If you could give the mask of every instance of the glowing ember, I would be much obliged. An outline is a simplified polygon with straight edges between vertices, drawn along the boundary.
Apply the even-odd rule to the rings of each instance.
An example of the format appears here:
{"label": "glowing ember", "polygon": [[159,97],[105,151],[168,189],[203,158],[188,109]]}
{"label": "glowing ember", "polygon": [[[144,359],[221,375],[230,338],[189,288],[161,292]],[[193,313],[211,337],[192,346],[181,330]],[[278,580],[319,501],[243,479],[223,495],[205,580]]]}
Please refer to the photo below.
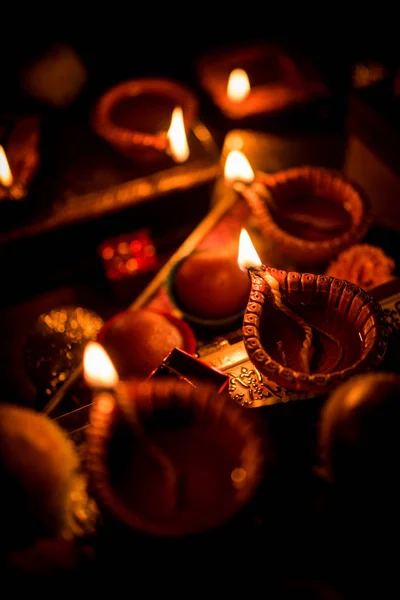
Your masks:
{"label": "glowing ember", "polygon": [[246,72],[242,69],[234,69],[230,74],[227,87],[227,95],[229,99],[233,102],[241,102],[249,95],[250,91],[250,84],[248,76]]}
{"label": "glowing ember", "polygon": [[225,181],[228,183],[232,183],[235,181],[239,181],[247,183],[251,183],[254,179],[254,172],[248,160],[244,154],[238,150],[234,150],[229,152],[225,163],[224,172]]}
{"label": "glowing ember", "polygon": [[116,386],[119,380],[116,370],[107,353],[101,345],[96,342],[89,342],[85,349],[83,361],[85,379],[89,386],[99,388],[112,388]]}
{"label": "glowing ember", "polygon": [[7,188],[11,187],[13,183],[13,178],[7,158],[4,149],[0,144],[0,185],[1,185]]}
{"label": "glowing ember", "polygon": [[186,135],[182,110],[180,107],[176,107],[173,112],[169,129],[167,133],[168,141],[169,139],[170,151],[172,156],[176,162],[185,162],[189,156],[189,148]]}

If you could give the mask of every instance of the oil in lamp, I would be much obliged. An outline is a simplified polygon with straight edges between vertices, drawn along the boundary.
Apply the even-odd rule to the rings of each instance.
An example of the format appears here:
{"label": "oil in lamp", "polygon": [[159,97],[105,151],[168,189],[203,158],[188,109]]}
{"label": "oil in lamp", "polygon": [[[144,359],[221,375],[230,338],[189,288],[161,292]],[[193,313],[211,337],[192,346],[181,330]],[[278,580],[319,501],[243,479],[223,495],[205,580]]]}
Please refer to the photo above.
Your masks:
{"label": "oil in lamp", "polygon": [[247,414],[232,402],[228,395],[219,394],[209,387],[194,387],[184,382],[167,378],[160,380],[154,379],[139,383],[135,380],[121,381],[107,354],[99,344],[92,343],[87,346],[84,359],[84,370],[86,381],[94,391],[88,439],[88,470],[98,502],[104,514],[118,521],[131,530],[138,530],[151,535],[174,537],[199,533],[218,527],[234,517],[255,493],[261,477],[263,465],[262,444],[254,424]]}
{"label": "oil in lamp", "polygon": [[306,273],[288,272],[263,265],[246,231],[242,229],[239,249],[238,262],[242,269],[247,269],[251,280],[251,290],[243,321],[243,335],[245,347],[250,359],[261,373],[287,390],[321,393],[356,374],[375,368],[383,359],[387,347],[388,331],[381,305],[358,286],[336,278]]}

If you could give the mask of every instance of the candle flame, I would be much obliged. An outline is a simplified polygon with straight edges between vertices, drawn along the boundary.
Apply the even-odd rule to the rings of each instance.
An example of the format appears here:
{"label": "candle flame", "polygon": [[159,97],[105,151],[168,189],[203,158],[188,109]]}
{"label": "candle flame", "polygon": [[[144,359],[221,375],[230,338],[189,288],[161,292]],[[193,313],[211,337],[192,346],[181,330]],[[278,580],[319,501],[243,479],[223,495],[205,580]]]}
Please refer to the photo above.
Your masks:
{"label": "candle flame", "polygon": [[175,161],[180,163],[186,161],[189,156],[189,148],[185,129],[182,108],[177,106],[172,113],[171,123],[167,135],[169,142],[171,154]]}
{"label": "candle flame", "polygon": [[249,95],[250,91],[250,84],[248,76],[245,70],[237,68],[233,70],[230,74],[228,81],[227,90],[227,95],[229,99],[233,102],[241,102]]}
{"label": "candle flame", "polygon": [[116,386],[119,380],[117,372],[112,362],[104,348],[98,342],[89,342],[85,348],[83,360],[84,373],[85,379],[89,386],[96,388],[103,388],[110,389]]}
{"label": "candle flame", "polygon": [[251,183],[254,179],[254,172],[246,156],[241,151],[233,150],[228,153],[225,164],[224,171],[224,176],[227,183],[232,183],[235,181],[239,181],[247,183]]}
{"label": "candle flame", "polygon": [[261,267],[262,263],[259,257],[248,233],[243,227],[241,230],[239,241],[238,260],[238,264],[241,270],[245,270],[252,267],[257,268]]}
{"label": "candle flame", "polygon": [[0,184],[7,188],[12,186],[13,182],[13,178],[6,154],[2,145],[0,145]]}

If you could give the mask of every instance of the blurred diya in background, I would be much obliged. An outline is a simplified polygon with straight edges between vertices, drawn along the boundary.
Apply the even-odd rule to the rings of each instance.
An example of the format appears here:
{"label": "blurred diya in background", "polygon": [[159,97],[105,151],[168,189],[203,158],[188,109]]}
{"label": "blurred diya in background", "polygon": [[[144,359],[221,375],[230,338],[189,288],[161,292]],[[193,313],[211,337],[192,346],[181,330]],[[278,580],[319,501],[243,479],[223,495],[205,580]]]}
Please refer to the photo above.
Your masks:
{"label": "blurred diya in background", "polygon": [[0,138],[2,138],[4,133],[7,139],[3,147],[0,143],[0,200],[21,200],[27,195],[31,181],[36,174],[39,163],[39,153],[38,149],[39,139],[39,119],[32,117],[28,117],[2,127],[0,123]]}
{"label": "blurred diya in background", "polygon": [[139,383],[134,381],[121,382],[107,355],[96,343],[85,354],[84,367],[86,380],[94,391],[88,440],[88,469],[97,499],[104,515],[117,520],[129,529],[141,531],[154,536],[174,537],[200,533],[219,526],[235,516],[254,494],[261,479],[264,461],[261,440],[252,419],[226,396],[217,393],[209,388],[193,387],[180,381],[165,379]]}
{"label": "blurred diya in background", "polygon": [[375,368],[382,360],[387,348],[388,329],[381,306],[364,291],[355,285],[339,279],[306,273],[288,272],[267,267],[262,264],[246,231],[242,229],[238,261],[242,269],[248,269],[251,281],[251,291],[243,322],[243,335],[245,347],[250,359],[261,373],[287,390],[321,393],[356,374]]}
{"label": "blurred diya in background", "polygon": [[93,129],[119,152],[124,155],[142,162],[163,161],[169,154],[174,162],[185,162],[189,156],[189,150],[186,133],[197,123],[198,103],[193,93],[181,84],[165,79],[139,79],[120,83],[103,94],[96,104],[92,119]]}
{"label": "blurred diya in background", "polygon": [[201,85],[210,95],[216,105],[226,117],[237,121],[278,112],[319,97],[325,97],[330,96],[328,90],[312,68],[307,65],[308,75],[281,49],[267,44],[260,44],[249,47],[232,50],[225,53],[211,54],[202,58],[198,64],[198,74]]}
{"label": "blurred diya in background", "polygon": [[367,232],[371,220],[369,203],[365,197],[351,184],[336,172],[312,167],[300,167],[272,174],[257,173],[253,183],[238,190],[244,196],[258,222],[262,233],[279,247],[282,253],[300,265],[313,266],[329,261],[341,251],[361,240]]}
{"label": "blurred diya in background", "polygon": [[381,248],[365,244],[359,244],[351,247],[340,254],[331,263],[326,271],[326,275],[340,278],[356,284],[363,289],[368,290],[386,283],[394,278],[395,261],[387,255]]}

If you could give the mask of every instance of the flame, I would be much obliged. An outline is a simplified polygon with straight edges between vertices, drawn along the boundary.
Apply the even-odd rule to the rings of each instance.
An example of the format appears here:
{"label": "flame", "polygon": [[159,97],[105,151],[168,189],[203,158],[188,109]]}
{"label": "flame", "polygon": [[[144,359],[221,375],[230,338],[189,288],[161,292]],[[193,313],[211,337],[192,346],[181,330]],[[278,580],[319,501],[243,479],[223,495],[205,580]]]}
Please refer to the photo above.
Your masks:
{"label": "flame", "polygon": [[109,389],[115,387],[119,380],[117,372],[107,353],[103,347],[96,342],[89,342],[85,348],[83,360],[84,372],[85,379],[89,386],[97,388],[104,388]]}
{"label": "flame", "polygon": [[2,145],[0,145],[0,184],[7,188],[12,186],[13,182],[13,178],[7,158],[4,149]]}
{"label": "flame", "polygon": [[249,235],[246,229],[242,228],[241,231],[239,241],[238,260],[238,264],[241,270],[245,270],[252,267],[255,268],[261,267],[262,263],[257,253]]}
{"label": "flame", "polygon": [[246,156],[241,151],[233,150],[228,153],[225,164],[224,173],[225,180],[229,183],[233,183],[235,181],[240,181],[250,183],[254,180],[254,172]]}
{"label": "flame", "polygon": [[250,91],[250,84],[248,76],[245,70],[237,68],[233,70],[230,74],[227,87],[227,95],[229,99],[233,102],[241,102],[249,95]]}
{"label": "flame", "polygon": [[189,149],[184,124],[182,108],[177,106],[172,113],[171,123],[167,135],[169,142],[171,154],[176,162],[185,162],[189,156]]}

